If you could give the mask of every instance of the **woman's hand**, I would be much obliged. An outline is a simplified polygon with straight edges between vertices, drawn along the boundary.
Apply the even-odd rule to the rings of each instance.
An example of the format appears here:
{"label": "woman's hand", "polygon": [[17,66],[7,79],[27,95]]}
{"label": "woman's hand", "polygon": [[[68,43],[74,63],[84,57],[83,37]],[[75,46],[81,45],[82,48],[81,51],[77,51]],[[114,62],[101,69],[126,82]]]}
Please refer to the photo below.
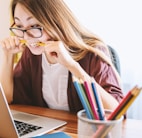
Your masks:
{"label": "woman's hand", "polygon": [[45,48],[45,52],[47,56],[47,59],[52,62],[52,61],[57,63],[57,62],[63,65],[68,68],[68,66],[70,66],[75,63],[75,62],[72,57],[71,57],[69,53],[62,42],[60,41],[48,41],[46,44]]}
{"label": "woman's hand", "polygon": [[5,40],[0,41],[0,45],[2,50],[7,54],[15,54],[21,52],[25,49],[25,46],[22,44],[21,44],[19,39],[15,36],[10,36],[10,37],[3,39]]}
{"label": "woman's hand", "polygon": [[24,48],[22,44],[20,44],[20,40],[16,37],[14,36],[10,36],[12,37],[5,38],[4,40],[0,41],[0,64],[1,62],[0,69],[0,81],[3,86],[8,103],[11,103],[13,99],[13,74],[14,60],[14,56],[15,54],[20,52],[24,50]]}
{"label": "woman's hand", "polygon": [[45,44],[48,44],[45,46],[45,50],[46,56],[49,61],[53,61],[54,63],[58,63],[57,62],[61,64],[67,68],[72,74],[78,78],[79,78],[83,80],[88,80],[89,82],[90,78],[90,77],[79,64],[79,63],[74,60],[69,53],[62,42],[60,41],[49,41]]}

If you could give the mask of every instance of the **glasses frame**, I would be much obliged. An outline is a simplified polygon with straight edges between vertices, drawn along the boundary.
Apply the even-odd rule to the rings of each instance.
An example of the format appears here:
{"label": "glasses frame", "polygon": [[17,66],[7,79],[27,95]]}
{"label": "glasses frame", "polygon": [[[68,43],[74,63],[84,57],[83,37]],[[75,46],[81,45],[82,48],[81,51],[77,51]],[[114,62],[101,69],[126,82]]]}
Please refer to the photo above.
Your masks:
{"label": "glasses frame", "polygon": [[[24,38],[24,33],[28,31],[28,30],[35,29],[39,29],[41,33],[42,34],[38,37],[31,37],[34,38],[39,38],[43,35],[42,30],[43,32],[43,27],[35,27],[26,29],[22,29],[14,27],[9,27],[11,28],[9,28],[12,33],[16,36],[22,38]],[[23,36],[21,37],[22,36],[15,35],[14,31],[13,32],[13,28],[15,30],[19,30],[19,31],[23,32]],[[15,24],[11,25],[13,26]]]}

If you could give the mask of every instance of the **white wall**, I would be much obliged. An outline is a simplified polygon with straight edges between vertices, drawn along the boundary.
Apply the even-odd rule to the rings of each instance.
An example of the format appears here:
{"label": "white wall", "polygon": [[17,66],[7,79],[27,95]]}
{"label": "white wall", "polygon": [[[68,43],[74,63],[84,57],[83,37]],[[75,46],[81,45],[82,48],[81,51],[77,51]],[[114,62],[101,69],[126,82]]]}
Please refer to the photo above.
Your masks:
{"label": "white wall", "polygon": [[10,18],[9,13],[9,4],[10,0],[0,0],[0,39],[1,39],[9,35],[9,24],[10,26],[9,21],[10,23],[9,16]]}
{"label": "white wall", "polygon": [[[65,0],[76,16],[80,21],[81,23],[98,35],[108,44],[115,48],[117,51],[119,55],[121,64],[121,77],[122,77],[124,93],[125,93],[135,85],[138,84],[142,87],[142,61],[141,63],[142,55],[142,51],[141,53],[142,45],[142,15],[141,0]],[[142,94],[141,94],[129,109],[128,112],[128,117],[133,118],[142,119]]]}
{"label": "white wall", "polygon": [[[65,0],[65,1],[73,11],[82,24],[88,28],[101,37],[107,43],[115,48],[119,54],[121,65],[121,75],[123,82],[124,90],[124,94],[136,84],[142,85],[142,65],[141,61],[142,57],[141,51],[142,43],[141,39],[142,33],[142,15],[141,0],[85,0]],[[0,40],[4,37],[9,35],[9,0],[0,0],[0,10],[1,8],[0,17]],[[142,109],[141,111],[142,103],[142,93],[136,100],[133,104],[128,111],[128,117],[133,118],[142,119]]]}

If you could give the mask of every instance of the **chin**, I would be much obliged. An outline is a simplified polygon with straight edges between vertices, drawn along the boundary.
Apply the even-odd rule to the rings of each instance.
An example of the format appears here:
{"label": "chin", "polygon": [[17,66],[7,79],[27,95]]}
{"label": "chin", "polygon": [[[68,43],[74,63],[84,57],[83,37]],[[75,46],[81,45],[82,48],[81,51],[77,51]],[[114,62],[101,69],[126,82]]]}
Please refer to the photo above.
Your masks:
{"label": "chin", "polygon": [[43,48],[37,47],[33,48],[29,48],[32,54],[35,55],[40,55],[44,52]]}
{"label": "chin", "polygon": [[31,52],[33,55],[41,55],[43,53]]}

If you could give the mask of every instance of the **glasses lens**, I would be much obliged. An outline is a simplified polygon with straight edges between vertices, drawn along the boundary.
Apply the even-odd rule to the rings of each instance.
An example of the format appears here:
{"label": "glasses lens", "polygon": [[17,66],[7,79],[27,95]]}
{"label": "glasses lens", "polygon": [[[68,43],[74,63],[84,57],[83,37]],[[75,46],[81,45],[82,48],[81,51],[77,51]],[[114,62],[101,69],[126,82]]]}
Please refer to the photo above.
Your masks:
{"label": "glasses lens", "polygon": [[10,29],[14,35],[19,37],[23,37],[23,31],[20,30],[16,28],[10,28]]}
{"label": "glasses lens", "polygon": [[15,36],[22,37],[23,38],[24,37],[24,33],[27,33],[28,36],[34,38],[38,38],[42,36],[42,28],[32,28],[25,30],[24,30],[17,28],[10,28],[10,29]]}
{"label": "glasses lens", "polygon": [[28,29],[26,32],[30,37],[37,38],[42,36],[42,29],[40,28],[30,28],[32,29]]}

